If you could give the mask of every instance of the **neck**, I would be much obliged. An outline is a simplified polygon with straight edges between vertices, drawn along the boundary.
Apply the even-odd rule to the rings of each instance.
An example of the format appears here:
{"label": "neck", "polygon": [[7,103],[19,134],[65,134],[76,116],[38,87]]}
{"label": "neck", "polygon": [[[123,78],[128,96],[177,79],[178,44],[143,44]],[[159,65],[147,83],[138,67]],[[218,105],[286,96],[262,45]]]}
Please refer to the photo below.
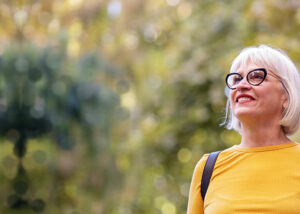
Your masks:
{"label": "neck", "polygon": [[272,123],[271,121],[265,122],[256,121],[252,123],[242,123],[242,127],[241,132],[242,138],[241,142],[240,147],[258,147],[276,145],[277,145],[289,143],[292,141],[284,134],[282,127],[277,123]]}

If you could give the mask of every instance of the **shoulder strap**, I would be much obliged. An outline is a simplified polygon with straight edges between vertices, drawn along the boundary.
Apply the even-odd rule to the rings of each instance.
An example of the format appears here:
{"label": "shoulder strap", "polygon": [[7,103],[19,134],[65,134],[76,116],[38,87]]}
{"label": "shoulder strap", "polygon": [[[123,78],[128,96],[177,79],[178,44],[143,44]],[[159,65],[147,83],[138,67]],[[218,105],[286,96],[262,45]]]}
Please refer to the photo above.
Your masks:
{"label": "shoulder strap", "polygon": [[211,177],[214,167],[216,160],[220,152],[221,151],[216,151],[218,152],[214,152],[210,153],[208,158],[205,164],[205,165],[202,176],[201,185],[201,193],[203,201],[204,201],[205,196],[210,182]]}

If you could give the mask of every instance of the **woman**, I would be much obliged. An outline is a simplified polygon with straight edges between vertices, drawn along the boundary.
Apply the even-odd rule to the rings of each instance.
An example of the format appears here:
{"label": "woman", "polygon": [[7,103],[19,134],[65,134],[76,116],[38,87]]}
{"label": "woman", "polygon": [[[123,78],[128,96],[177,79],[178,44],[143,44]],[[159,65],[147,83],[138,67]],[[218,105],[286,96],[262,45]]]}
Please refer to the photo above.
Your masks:
{"label": "woman", "polygon": [[300,81],[297,69],[291,60],[280,50],[262,45],[258,47],[250,47],[243,50],[233,62],[229,73],[226,78],[226,83],[230,91],[227,104],[227,128],[237,130],[241,135],[241,143],[223,151],[219,155],[215,164],[204,202],[200,194],[202,174],[208,155],[204,155],[195,167],[191,185],[188,206],[188,214],[210,214],[237,213],[241,214],[256,213],[278,213],[287,214],[300,213],[300,144],[291,141],[287,136],[297,132],[300,122]]}

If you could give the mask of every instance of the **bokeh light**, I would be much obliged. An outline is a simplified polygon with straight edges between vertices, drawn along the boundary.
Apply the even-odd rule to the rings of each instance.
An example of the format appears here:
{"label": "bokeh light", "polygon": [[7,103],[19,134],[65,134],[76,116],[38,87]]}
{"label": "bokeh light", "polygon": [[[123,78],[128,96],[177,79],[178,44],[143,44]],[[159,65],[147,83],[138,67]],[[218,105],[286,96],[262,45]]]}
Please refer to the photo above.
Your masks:
{"label": "bokeh light", "polygon": [[[42,1],[0,1],[0,138],[0,179],[2,190],[0,197],[5,203],[0,204],[0,213],[20,212],[71,213],[111,214],[148,213],[176,214],[186,212],[189,187],[194,167],[203,154],[218,150],[222,150],[239,143],[241,139],[238,133],[227,130],[219,124],[224,121],[227,93],[224,80],[233,59],[243,47],[266,43],[285,50],[295,63],[300,66],[299,36],[300,6],[296,1],[205,1],[183,0],[109,0],[105,1],[89,0],[46,0]],[[300,139],[299,132],[290,138],[296,141]]]}
{"label": "bokeh light", "polygon": [[120,16],[122,9],[122,5],[120,1],[112,0],[114,1],[109,2],[107,9],[108,16],[113,19],[118,17],[119,16]]}

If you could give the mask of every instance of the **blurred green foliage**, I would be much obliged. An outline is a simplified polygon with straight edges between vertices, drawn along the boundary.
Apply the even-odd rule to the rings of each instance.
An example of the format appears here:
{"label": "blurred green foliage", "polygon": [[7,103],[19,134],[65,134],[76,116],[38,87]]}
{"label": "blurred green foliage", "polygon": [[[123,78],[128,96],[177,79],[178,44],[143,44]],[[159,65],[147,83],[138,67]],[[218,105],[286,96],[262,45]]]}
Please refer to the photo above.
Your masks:
{"label": "blurred green foliage", "polygon": [[[44,211],[46,206],[47,213],[60,212],[60,205],[73,207],[77,199],[76,194],[87,191],[94,197],[104,197],[120,184],[117,179],[122,175],[116,168],[113,158],[109,152],[109,145],[112,128],[117,121],[126,119],[129,115],[126,109],[120,106],[119,94],[128,90],[129,84],[124,77],[121,70],[110,64],[103,58],[94,53],[86,53],[75,59],[71,59],[66,56],[64,41],[53,47],[38,48],[26,41],[22,41],[19,45],[6,47],[0,59],[0,74],[1,78],[0,89],[1,93],[0,106],[0,118],[2,122],[0,126],[0,133],[3,143],[13,143],[13,150],[3,153],[4,168],[2,172],[3,178],[2,184],[8,187],[3,195],[4,203],[0,206],[5,213],[11,213],[29,210],[39,212]],[[39,148],[43,143],[56,145],[56,149],[47,155],[46,150]],[[84,176],[80,175],[80,181],[73,184],[69,179],[74,179],[77,175],[76,170],[83,166]],[[35,173],[36,168],[32,162],[43,165],[50,157],[48,164],[52,169],[46,170],[46,165]],[[79,190],[68,193],[68,185]],[[34,140],[40,143],[33,147],[29,140]],[[95,180],[101,179],[91,185],[91,176]],[[83,159],[84,166],[75,163]],[[58,150],[63,155],[55,154]],[[5,176],[8,172],[11,176]],[[51,191],[47,192],[50,186]],[[45,186],[41,187],[42,182]]]}
{"label": "blurred green foliage", "polygon": [[[8,128],[9,124],[22,124],[25,129],[29,123],[21,121],[17,113],[20,109],[30,118],[44,118],[51,128],[42,129],[42,123],[33,123],[37,131],[26,142],[27,147],[22,162],[28,181],[28,191],[21,197],[32,203],[37,197],[45,201],[44,213],[67,213],[152,214],[157,213],[168,214],[185,213],[190,181],[194,166],[204,153],[224,149],[240,142],[240,136],[219,126],[225,115],[224,75],[229,71],[231,62],[244,46],[267,44],[284,49],[299,67],[300,59],[299,41],[300,13],[299,1],[269,0],[265,1],[201,0],[128,0],[122,1],[70,0],[66,1],[54,0],[31,0],[11,1],[5,0],[0,3],[0,49],[1,53],[0,70],[0,130],[1,135],[0,166],[0,210],[4,213],[16,213],[6,200],[14,191],[11,183],[17,174],[18,160],[13,151],[20,133],[15,131],[19,125]],[[299,140],[299,132],[291,138]],[[27,212],[34,212],[31,207]]]}

